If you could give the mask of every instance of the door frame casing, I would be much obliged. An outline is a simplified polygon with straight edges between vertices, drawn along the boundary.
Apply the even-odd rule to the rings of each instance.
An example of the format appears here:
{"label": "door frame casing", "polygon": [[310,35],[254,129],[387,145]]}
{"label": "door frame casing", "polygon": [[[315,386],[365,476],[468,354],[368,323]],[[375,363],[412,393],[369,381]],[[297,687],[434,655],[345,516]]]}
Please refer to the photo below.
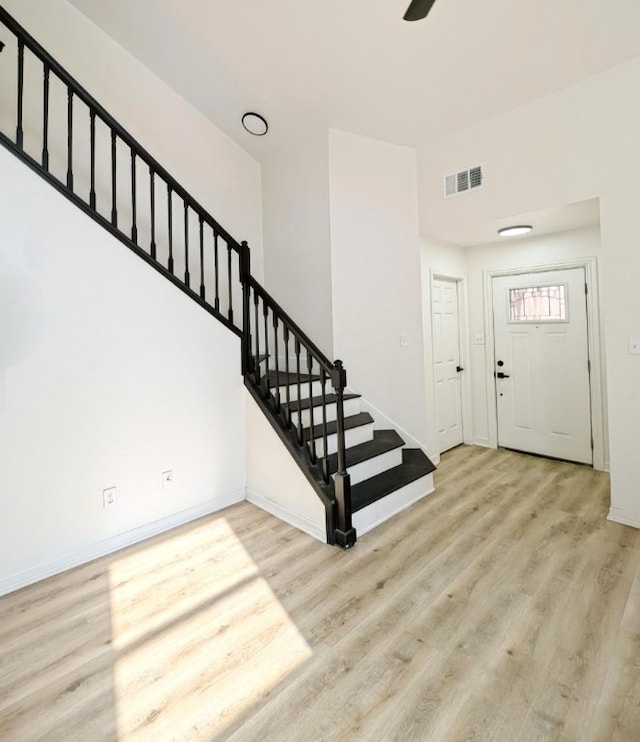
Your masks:
{"label": "door frame casing", "polygon": [[596,257],[591,257],[501,270],[483,271],[483,286],[486,311],[484,319],[486,344],[486,382],[489,448],[498,448],[497,399],[493,373],[495,368],[495,350],[493,284],[494,277],[498,277],[576,268],[584,268],[587,287],[586,299],[588,356],[590,361],[590,384],[591,422],[593,442],[593,469],[608,471],[608,463],[605,452],[605,426],[603,376],[604,361],[603,354],[604,348],[601,336],[600,306],[598,286],[598,269]]}
{"label": "door frame casing", "polygon": [[[460,357],[459,363],[464,368],[460,382],[463,444],[473,444],[472,393],[470,359],[467,284],[466,276],[438,270],[430,269],[429,313],[431,330],[432,374],[435,383],[436,364],[435,353],[435,336],[433,324],[433,286],[434,280],[443,280],[452,282],[456,284],[456,292],[458,315],[458,337]],[[434,393],[434,402],[437,416],[437,399]]]}

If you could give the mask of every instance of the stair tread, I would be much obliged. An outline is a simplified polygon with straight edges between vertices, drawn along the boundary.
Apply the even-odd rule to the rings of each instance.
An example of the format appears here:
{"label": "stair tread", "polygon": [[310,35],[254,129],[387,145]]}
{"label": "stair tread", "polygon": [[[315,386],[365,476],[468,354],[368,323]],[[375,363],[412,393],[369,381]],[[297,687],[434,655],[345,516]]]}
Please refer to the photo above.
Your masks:
{"label": "stair tread", "polygon": [[[351,429],[359,427],[368,424],[372,424],[374,421],[370,414],[366,412],[362,412],[355,415],[348,416],[344,418],[344,427],[345,431]],[[323,434],[323,424],[314,425],[313,432],[314,439],[321,439]],[[328,436],[337,432],[337,421],[331,421],[326,424]],[[303,428],[304,440],[309,440],[310,434],[310,427]]]}
{"label": "stair tread", "polygon": [[[310,399],[308,397],[299,401],[292,401],[288,403],[283,403],[282,407],[289,407],[292,412],[309,409],[311,400],[311,405],[315,407],[322,405],[323,400],[322,396],[316,396]],[[343,396],[344,401],[359,398],[361,395],[349,393],[345,393]],[[325,399],[327,404],[335,402],[337,398],[335,394],[326,394]]]}
{"label": "stair tread", "polygon": [[[401,447],[404,445],[404,441],[398,433],[394,430],[375,430],[373,440],[369,441],[347,448],[346,452],[346,466],[348,468],[379,455],[383,454]],[[330,473],[334,474],[337,470],[338,459],[337,454],[328,455],[328,465]]]}
{"label": "stair tread", "polygon": [[355,485],[351,489],[352,511],[355,512],[422,477],[427,475],[434,471],[435,467],[421,449],[403,449],[403,463]]}
{"label": "stair tread", "polygon": [[266,375],[269,381],[269,387],[280,386],[284,386],[297,384],[298,380],[302,383],[312,381],[318,381],[322,378],[318,375],[299,374],[292,372],[269,370]]}

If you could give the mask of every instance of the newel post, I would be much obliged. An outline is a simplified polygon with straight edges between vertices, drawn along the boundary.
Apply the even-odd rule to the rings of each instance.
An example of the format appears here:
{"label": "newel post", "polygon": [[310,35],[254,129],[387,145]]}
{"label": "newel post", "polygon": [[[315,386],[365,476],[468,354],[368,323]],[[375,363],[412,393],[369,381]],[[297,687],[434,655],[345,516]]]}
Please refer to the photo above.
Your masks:
{"label": "newel post", "polygon": [[346,373],[341,360],[336,360],[331,375],[332,385],[336,396],[337,416],[337,452],[338,464],[337,471],[334,477],[334,487],[336,502],[336,511],[334,535],[336,545],[349,549],[356,543],[356,532],[352,525],[351,504],[351,488],[350,477],[346,468],[346,454],[344,420],[344,391],[346,387]]}
{"label": "newel post", "polygon": [[243,324],[242,347],[242,374],[245,376],[252,371],[251,354],[250,301],[250,286],[249,282],[251,274],[250,257],[250,250],[247,241],[243,241],[241,245],[239,270],[243,293]]}

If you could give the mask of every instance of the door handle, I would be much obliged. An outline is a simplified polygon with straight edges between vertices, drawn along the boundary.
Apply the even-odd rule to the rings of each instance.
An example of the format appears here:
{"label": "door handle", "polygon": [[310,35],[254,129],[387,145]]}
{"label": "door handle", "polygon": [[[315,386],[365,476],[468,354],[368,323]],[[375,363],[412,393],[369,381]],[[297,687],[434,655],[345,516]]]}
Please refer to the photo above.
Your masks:
{"label": "door handle", "polygon": [[464,369],[464,368],[458,365],[457,367],[456,365],[456,371],[459,373],[463,371]]}
{"label": "door handle", "polygon": [[496,377],[500,379],[509,378],[511,376],[500,371],[498,372],[496,372]]}

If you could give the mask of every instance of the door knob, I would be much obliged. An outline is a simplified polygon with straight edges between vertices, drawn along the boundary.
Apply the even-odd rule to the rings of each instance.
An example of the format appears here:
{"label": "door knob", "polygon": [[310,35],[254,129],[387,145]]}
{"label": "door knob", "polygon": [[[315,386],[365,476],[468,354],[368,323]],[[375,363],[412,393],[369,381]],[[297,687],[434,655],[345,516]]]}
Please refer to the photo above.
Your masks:
{"label": "door knob", "polygon": [[500,371],[496,373],[496,377],[500,379],[509,378],[510,378],[510,376]]}
{"label": "door knob", "polygon": [[464,368],[458,365],[457,367],[456,365],[456,371],[459,373],[463,371],[464,369]]}

